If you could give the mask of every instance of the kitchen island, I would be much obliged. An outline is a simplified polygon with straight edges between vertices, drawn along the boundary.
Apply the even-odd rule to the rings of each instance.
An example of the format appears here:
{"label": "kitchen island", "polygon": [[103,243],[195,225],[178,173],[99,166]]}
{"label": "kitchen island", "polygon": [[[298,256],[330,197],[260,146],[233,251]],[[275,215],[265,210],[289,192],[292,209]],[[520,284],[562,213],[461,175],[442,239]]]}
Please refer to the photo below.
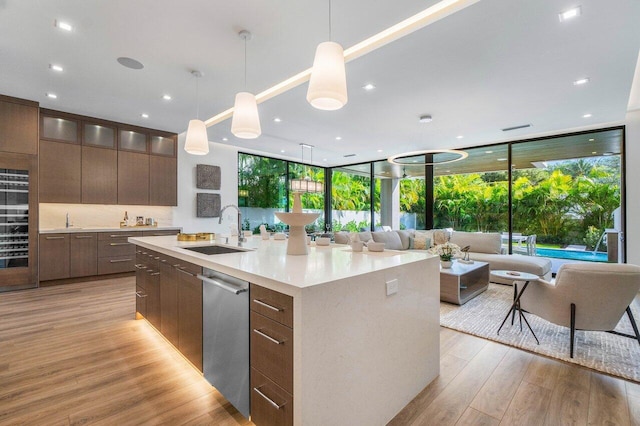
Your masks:
{"label": "kitchen island", "polygon": [[286,241],[262,240],[258,237],[251,237],[243,245],[248,251],[228,254],[208,255],[190,251],[185,248],[208,245],[202,242],[178,242],[175,237],[141,237],[128,240],[141,248],[230,275],[265,289],[289,296],[293,299],[293,418],[293,425],[351,424],[382,425],[389,421],[439,374],[439,263],[436,257],[427,254],[390,251],[355,253],[345,245],[312,246],[308,256],[286,256]]}

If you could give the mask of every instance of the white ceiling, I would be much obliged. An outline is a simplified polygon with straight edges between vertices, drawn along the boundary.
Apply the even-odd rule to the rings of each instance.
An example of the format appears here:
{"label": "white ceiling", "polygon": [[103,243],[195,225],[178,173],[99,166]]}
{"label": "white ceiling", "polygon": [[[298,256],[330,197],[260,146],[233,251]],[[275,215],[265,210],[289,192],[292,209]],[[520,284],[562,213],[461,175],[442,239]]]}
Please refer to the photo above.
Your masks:
{"label": "white ceiling", "polygon": [[[300,160],[299,142],[314,145],[314,164],[333,165],[380,159],[400,152],[428,149],[473,146],[624,119],[640,46],[640,0],[601,1],[597,0],[483,0],[465,9],[347,64],[349,102],[343,109],[331,112],[316,110],[305,102],[306,84],[259,105],[263,135],[255,140],[240,140],[230,135],[230,119],[209,128],[209,139],[274,156]],[[48,108],[181,133],[196,113],[196,88],[189,71],[196,69],[206,73],[199,83],[200,118],[208,118],[231,107],[236,92],[244,89],[244,43],[236,34],[243,28],[254,33],[248,45],[248,90],[257,93],[311,66],[316,45],[328,38],[328,0],[238,0],[233,2],[217,0],[93,0],[0,0],[0,93],[36,101]],[[348,47],[436,3],[432,0],[376,1],[356,0],[332,2],[333,39]],[[115,61],[120,55],[135,58],[146,66],[141,71],[124,68]],[[578,4],[582,7],[582,16],[561,24],[558,13]],[[76,29],[68,34],[52,26],[56,19],[70,22]],[[530,128],[503,133],[502,128],[531,123]],[[421,114],[431,114],[434,122],[420,125],[417,120]],[[47,68],[51,62],[65,67],[64,73],[56,73]],[[573,80],[589,76],[589,84],[574,87]],[[370,82],[377,88],[367,93],[361,87]],[[58,94],[56,101],[45,97],[46,91]],[[165,92],[174,96],[170,102],[160,98]]]}

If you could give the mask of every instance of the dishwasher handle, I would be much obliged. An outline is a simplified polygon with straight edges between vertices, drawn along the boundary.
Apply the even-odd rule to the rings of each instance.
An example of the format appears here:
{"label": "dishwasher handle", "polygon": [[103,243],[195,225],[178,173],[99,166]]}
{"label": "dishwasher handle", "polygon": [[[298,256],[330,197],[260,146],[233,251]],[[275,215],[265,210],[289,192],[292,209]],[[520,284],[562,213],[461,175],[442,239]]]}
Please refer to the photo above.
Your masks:
{"label": "dishwasher handle", "polygon": [[209,283],[228,291],[237,295],[241,293],[246,292],[249,288],[242,288],[234,286],[231,284],[208,277],[205,276],[198,273],[197,278],[204,282]]}

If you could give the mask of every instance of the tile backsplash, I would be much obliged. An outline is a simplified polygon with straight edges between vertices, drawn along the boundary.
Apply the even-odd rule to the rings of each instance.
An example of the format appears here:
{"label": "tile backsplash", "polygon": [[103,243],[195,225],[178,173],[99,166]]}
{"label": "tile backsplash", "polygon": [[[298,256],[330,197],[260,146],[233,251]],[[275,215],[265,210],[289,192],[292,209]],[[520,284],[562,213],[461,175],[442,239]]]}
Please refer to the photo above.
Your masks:
{"label": "tile backsplash", "polygon": [[160,227],[173,226],[173,207],[153,206],[105,205],[80,204],[39,203],[39,230],[65,228],[66,214],[69,213],[70,222],[74,227],[85,228],[118,228],[127,210],[130,224],[135,224],[136,216],[141,216],[154,218]]}

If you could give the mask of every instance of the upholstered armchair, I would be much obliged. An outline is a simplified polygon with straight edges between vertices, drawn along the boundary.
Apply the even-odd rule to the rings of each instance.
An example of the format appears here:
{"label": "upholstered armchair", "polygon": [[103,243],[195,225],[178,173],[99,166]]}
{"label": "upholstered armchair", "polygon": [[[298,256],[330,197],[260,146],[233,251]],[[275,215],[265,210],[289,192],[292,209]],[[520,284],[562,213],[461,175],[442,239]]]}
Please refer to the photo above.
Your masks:
{"label": "upholstered armchair", "polygon": [[[520,304],[522,309],[555,324],[570,328],[570,355],[573,359],[575,335],[576,330],[612,331],[626,312],[634,330],[635,336],[640,345],[640,337],[637,326],[629,306],[640,289],[640,267],[635,265],[603,263],[572,263],[561,265],[554,284],[541,280],[531,283],[521,297]],[[624,334],[628,337],[635,337]]]}

